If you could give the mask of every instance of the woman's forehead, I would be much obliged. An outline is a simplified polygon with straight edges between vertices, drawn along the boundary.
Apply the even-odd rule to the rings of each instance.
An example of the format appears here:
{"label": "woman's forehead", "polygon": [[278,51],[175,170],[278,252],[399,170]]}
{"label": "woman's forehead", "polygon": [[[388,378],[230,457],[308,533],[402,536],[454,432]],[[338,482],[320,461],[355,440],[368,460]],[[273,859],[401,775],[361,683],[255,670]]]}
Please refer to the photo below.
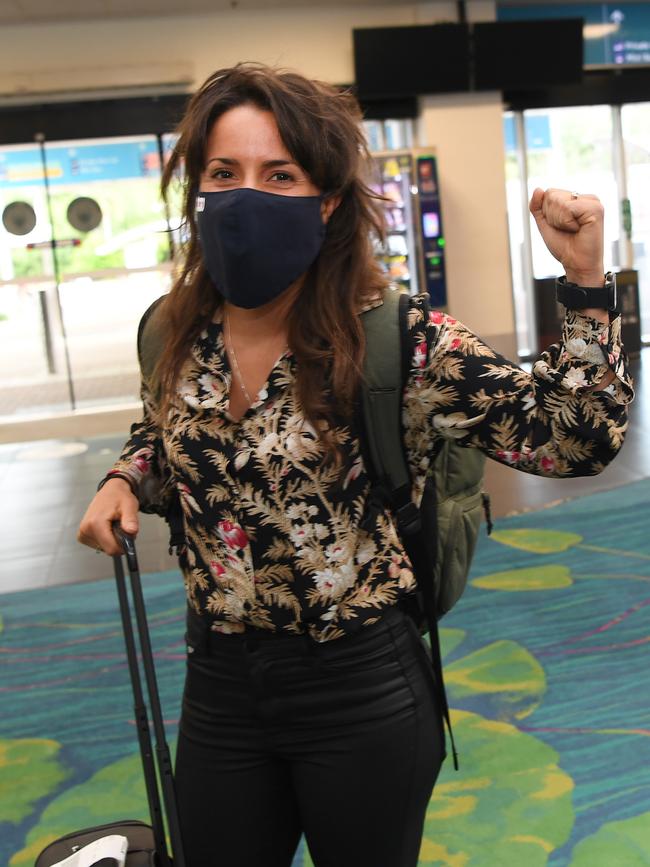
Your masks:
{"label": "woman's forehead", "polygon": [[211,127],[206,140],[206,158],[224,157],[232,159],[258,159],[262,161],[273,159],[291,160],[292,158],[282,140],[273,113],[248,104],[232,108],[222,114]]}

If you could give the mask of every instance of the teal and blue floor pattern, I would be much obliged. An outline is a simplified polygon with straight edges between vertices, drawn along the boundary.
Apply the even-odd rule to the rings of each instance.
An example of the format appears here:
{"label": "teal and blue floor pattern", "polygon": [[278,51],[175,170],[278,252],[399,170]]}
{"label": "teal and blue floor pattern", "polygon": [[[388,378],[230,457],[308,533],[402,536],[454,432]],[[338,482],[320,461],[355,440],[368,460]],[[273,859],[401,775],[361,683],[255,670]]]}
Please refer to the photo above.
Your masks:
{"label": "teal and blue floor pattern", "polygon": [[[419,863],[423,867],[639,867],[650,864],[650,687],[648,660],[650,640],[650,479],[539,511],[497,521],[493,536],[480,539],[467,591],[456,608],[441,623],[446,679],[461,767],[457,773],[447,760],[428,807]],[[0,865],[31,867],[38,852],[51,840],[72,830],[122,818],[147,818],[119,612],[112,580],[0,595]],[[175,740],[184,673],[184,597],[177,571],[145,575],[144,582],[164,713],[172,746]],[[302,843],[293,867],[312,867],[310,855]]]}

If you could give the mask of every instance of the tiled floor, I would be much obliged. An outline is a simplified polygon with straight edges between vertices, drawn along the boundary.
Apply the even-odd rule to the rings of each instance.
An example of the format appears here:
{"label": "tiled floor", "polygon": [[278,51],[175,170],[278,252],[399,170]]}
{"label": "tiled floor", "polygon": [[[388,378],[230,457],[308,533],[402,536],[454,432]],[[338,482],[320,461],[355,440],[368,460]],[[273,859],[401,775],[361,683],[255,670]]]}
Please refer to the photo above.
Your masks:
{"label": "tiled floor", "polygon": [[[0,446],[0,593],[57,584],[96,580],[112,576],[112,564],[109,558],[76,543],[76,529],[99,480],[113,462],[123,442],[124,437],[109,437],[74,443],[48,440]],[[529,476],[488,461],[486,484],[492,499],[494,517],[543,506],[553,502],[621,485],[650,475],[650,351],[648,347],[633,364],[638,397],[632,407],[630,430],[624,448],[614,462],[598,477],[558,481]],[[175,559],[167,555],[167,535],[165,522],[154,516],[141,515],[141,531],[138,538],[139,559],[143,572],[175,568]]]}
{"label": "tiled floor", "polygon": [[[49,412],[66,411],[70,408],[70,395],[67,380],[63,375],[46,381],[29,384],[4,385],[0,386],[0,415],[5,416],[21,413],[38,414]],[[122,402],[136,400],[139,393],[139,374],[135,371],[126,373],[112,373],[101,376],[74,376],[74,391],[77,408],[118,401]]]}

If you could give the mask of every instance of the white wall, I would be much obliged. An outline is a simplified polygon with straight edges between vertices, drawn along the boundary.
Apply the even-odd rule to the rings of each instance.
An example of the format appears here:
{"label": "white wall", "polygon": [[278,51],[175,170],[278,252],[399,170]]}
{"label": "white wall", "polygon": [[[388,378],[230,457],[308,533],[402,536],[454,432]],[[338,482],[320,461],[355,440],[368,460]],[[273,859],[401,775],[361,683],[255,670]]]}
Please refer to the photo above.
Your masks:
{"label": "white wall", "polygon": [[[323,7],[280,9],[273,11],[235,9],[206,15],[75,22],[3,27],[0,57],[0,94],[83,90],[87,88],[179,82],[192,89],[214,70],[247,59],[296,68],[305,75],[340,84],[354,81],[352,28],[456,20],[456,2],[427,2],[402,5],[332,6],[323,0]],[[443,214],[448,245],[448,279],[450,311],[508,355],[515,356],[514,327],[507,235],[503,141],[501,129],[501,104],[497,94],[429,97],[422,100],[418,144],[437,147],[440,166]],[[495,7],[493,0],[469,0],[468,11],[470,20],[493,19]]]}
{"label": "white wall", "polygon": [[374,6],[330,5],[324,0],[321,7],[262,10],[230,9],[210,14],[59,23],[3,27],[0,57],[0,93],[11,93],[25,79],[50,91],[52,76],[74,90],[85,86],[84,71],[94,77],[97,67],[109,75],[125,66],[145,77],[147,68],[154,66],[154,77],[160,79],[162,63],[174,69],[190,69],[194,85],[198,84],[216,69],[249,60],[294,67],[306,75],[336,83],[349,83],[354,80],[352,34],[353,27],[425,23],[443,19],[456,20],[455,3],[438,3]]}
{"label": "white wall", "polygon": [[446,245],[449,312],[491,342],[494,348],[515,359],[516,347],[510,336],[515,332],[508,242],[502,116],[502,104],[497,93],[428,97],[420,100],[419,144],[423,146],[435,144],[438,158],[443,222]]}

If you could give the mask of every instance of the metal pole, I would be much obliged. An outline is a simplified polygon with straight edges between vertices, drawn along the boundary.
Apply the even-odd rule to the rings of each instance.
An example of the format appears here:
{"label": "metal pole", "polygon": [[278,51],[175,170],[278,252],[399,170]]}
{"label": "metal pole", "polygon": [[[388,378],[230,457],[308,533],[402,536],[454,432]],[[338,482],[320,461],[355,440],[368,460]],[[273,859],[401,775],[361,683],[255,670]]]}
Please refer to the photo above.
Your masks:
{"label": "metal pole", "polygon": [[531,217],[529,209],[528,192],[528,175],[526,153],[526,143],[524,117],[522,111],[513,112],[516,134],[516,152],[520,179],[521,195],[521,204],[523,221],[522,244],[522,276],[526,302],[526,314],[529,349],[531,355],[535,356],[539,350],[537,331],[537,320],[534,295],[534,275],[530,223]]}
{"label": "metal pole", "polygon": [[45,290],[38,290],[39,302],[43,327],[44,347],[45,349],[48,371],[51,375],[56,372],[56,368],[52,341],[51,328],[49,320],[49,315]]}
{"label": "metal pole", "polygon": [[57,254],[54,222],[45,148],[45,135],[41,133],[36,133],[35,138],[40,148],[48,213],[51,229],[51,247],[55,285],[55,296],[60,319],[69,395],[72,410],[76,410],[76,403],[65,323],[60,296],[60,272]]}

